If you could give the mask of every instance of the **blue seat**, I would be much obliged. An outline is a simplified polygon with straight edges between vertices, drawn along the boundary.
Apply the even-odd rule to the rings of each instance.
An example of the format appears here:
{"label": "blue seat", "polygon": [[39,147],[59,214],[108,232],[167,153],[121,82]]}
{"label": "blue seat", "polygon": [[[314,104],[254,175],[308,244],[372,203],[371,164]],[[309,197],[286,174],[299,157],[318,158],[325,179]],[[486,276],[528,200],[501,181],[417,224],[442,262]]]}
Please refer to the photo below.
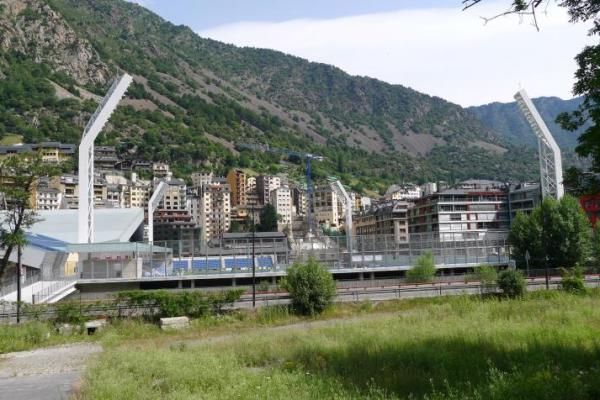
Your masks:
{"label": "blue seat", "polygon": [[192,265],[192,269],[201,270],[219,270],[221,266],[220,261],[221,260],[215,259],[210,259],[208,260],[204,259],[200,259],[198,260],[193,260]]}
{"label": "blue seat", "polygon": [[181,270],[186,271],[188,268],[189,263],[188,260],[174,260],[173,263],[173,268],[175,271],[179,271]]}
{"label": "blue seat", "polygon": [[232,268],[238,269],[251,268],[252,266],[252,259],[250,258],[227,258],[223,261],[225,261],[225,267],[229,269]]}
{"label": "blue seat", "polygon": [[259,267],[264,268],[272,268],[274,264],[273,265],[273,261],[271,257],[259,257],[258,259],[258,263]]}

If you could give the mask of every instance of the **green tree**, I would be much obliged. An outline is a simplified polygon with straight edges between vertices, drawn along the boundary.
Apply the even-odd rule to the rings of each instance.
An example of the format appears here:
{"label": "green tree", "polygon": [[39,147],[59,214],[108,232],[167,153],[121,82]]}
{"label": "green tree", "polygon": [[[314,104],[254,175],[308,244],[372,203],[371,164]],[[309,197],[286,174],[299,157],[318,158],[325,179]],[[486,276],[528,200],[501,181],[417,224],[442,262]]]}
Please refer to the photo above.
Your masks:
{"label": "green tree", "polygon": [[418,257],[415,264],[411,269],[407,271],[406,275],[409,282],[419,283],[422,282],[428,282],[432,281],[435,275],[436,271],[435,261],[433,253],[430,250]]}
{"label": "green tree", "polygon": [[259,217],[261,222],[257,226],[257,231],[262,232],[272,232],[277,231],[277,224],[279,218],[274,206],[271,204],[266,204],[261,211]]}
{"label": "green tree", "polygon": [[531,259],[530,266],[540,266],[540,262],[543,258],[543,249],[541,241],[542,226],[539,220],[530,215],[518,212],[512,224],[508,237],[509,243],[511,246],[511,253],[516,262],[519,267],[525,268],[526,264],[526,255],[528,252]]}
{"label": "green tree", "polygon": [[505,296],[513,298],[520,297],[524,295],[526,288],[526,284],[525,279],[521,271],[512,269],[508,269],[501,272],[498,276],[497,284],[500,289]]}
{"label": "green tree", "polygon": [[600,267],[600,224],[598,225],[597,225],[593,232],[591,246],[591,254],[594,260],[596,268]]}
{"label": "green tree", "polygon": [[41,155],[34,153],[25,153],[6,158],[0,162],[0,194],[4,210],[0,213],[0,249],[5,252],[0,260],[0,277],[4,274],[8,267],[10,258],[15,249],[26,244],[25,230],[33,225],[37,220],[36,212],[31,207],[31,199],[38,178],[54,173],[54,169],[43,164]]}
{"label": "green tree", "polygon": [[590,246],[590,229],[589,222],[577,199],[567,195],[558,201],[552,198],[546,198],[530,215],[518,214],[509,234],[509,242],[519,267],[523,268],[525,264],[525,253],[529,251],[532,266],[544,267],[546,258],[549,267],[565,267],[570,268],[583,263],[589,254]]}
{"label": "green tree", "polygon": [[295,312],[306,315],[313,315],[321,313],[332,301],[336,293],[336,285],[330,272],[312,257],[305,263],[295,263],[292,267],[288,268],[286,277],[283,280],[281,286],[288,291],[292,300],[292,306]]}

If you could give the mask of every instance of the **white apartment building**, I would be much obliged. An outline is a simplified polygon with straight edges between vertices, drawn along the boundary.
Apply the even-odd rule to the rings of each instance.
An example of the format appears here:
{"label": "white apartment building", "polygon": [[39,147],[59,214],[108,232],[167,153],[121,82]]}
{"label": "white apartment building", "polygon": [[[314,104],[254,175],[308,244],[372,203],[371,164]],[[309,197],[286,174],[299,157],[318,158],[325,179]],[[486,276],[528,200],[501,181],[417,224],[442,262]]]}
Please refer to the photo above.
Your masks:
{"label": "white apartment building", "polygon": [[36,210],[56,210],[60,209],[63,198],[62,192],[58,189],[45,187],[41,187],[36,189]]}
{"label": "white apartment building", "polygon": [[419,199],[422,195],[422,191],[420,187],[415,185],[391,185],[384,196],[384,200],[400,200],[409,201]]}
{"label": "white apartment building", "polygon": [[[185,181],[178,179],[172,179],[167,182],[168,186],[164,194],[163,200],[159,205],[158,209],[169,210],[185,210],[187,207],[187,198],[186,194],[187,188]],[[159,183],[157,180],[155,183],[155,188]]]}
{"label": "white apartment building", "polygon": [[228,184],[210,184],[202,187],[197,196],[193,196],[190,201],[190,207],[192,215],[197,224],[201,226],[203,240],[208,241],[216,237],[220,237],[229,230],[231,218],[231,192]]}
{"label": "white apartment building", "polygon": [[272,191],[270,195],[270,202],[274,207],[276,211],[280,218],[278,222],[278,231],[282,231],[286,226],[291,230],[292,222],[292,196],[291,191],[288,186],[283,186]]}
{"label": "white apartment building", "polygon": [[213,182],[214,176],[213,172],[196,172],[191,174],[192,185],[195,187],[201,187],[205,185],[211,184]]}

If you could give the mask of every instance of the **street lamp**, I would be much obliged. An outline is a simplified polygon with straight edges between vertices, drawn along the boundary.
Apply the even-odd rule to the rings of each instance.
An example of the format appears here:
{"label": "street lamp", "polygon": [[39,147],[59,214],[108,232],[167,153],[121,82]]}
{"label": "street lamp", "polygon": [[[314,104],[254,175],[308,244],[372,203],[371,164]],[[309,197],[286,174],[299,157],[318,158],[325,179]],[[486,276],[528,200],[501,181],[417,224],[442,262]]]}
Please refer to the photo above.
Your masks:
{"label": "street lamp", "polygon": [[20,318],[21,298],[21,282],[22,260],[22,251],[21,244],[18,244],[17,251],[17,305],[16,320],[17,324],[20,323]]}
{"label": "street lamp", "polygon": [[252,223],[253,228],[252,231],[252,304],[254,309],[256,306],[256,276],[255,253],[255,240],[256,226],[255,211],[256,211],[255,207],[252,207],[252,212],[253,216]]}

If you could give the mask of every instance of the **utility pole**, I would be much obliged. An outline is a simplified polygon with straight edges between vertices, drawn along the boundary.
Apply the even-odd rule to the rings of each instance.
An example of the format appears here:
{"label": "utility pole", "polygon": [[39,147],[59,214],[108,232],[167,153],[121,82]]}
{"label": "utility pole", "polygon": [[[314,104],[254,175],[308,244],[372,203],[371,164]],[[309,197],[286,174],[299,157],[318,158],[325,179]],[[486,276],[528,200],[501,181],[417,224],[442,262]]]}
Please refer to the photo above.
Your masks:
{"label": "utility pole", "polygon": [[17,324],[20,323],[20,318],[21,296],[21,284],[22,256],[22,251],[20,243],[18,246],[17,253],[17,307],[16,320]]}
{"label": "utility pole", "polygon": [[256,306],[256,276],[255,271],[256,273],[255,256],[255,242],[256,224],[255,213],[256,211],[254,205],[252,209],[253,211],[253,218],[252,241],[252,304],[254,309]]}

